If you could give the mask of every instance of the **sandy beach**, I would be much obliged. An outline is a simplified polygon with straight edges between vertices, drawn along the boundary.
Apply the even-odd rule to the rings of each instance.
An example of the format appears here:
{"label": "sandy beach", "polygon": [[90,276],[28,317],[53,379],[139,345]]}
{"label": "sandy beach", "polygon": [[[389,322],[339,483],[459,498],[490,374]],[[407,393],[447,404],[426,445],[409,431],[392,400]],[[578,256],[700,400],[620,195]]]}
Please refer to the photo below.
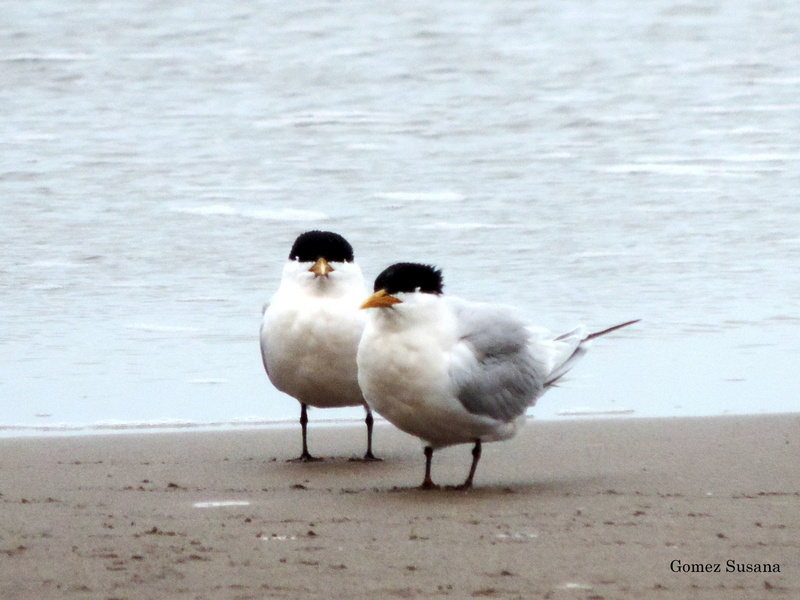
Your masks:
{"label": "sandy beach", "polygon": [[[530,422],[516,440],[485,446],[473,491],[416,491],[424,470],[420,442],[383,423],[376,428],[376,452],[385,459],[377,464],[349,460],[363,452],[363,426],[311,427],[311,450],[327,459],[310,465],[285,462],[299,452],[299,429],[0,439],[0,597],[4,600],[62,598],[142,599],[349,598],[795,598],[800,597],[800,414],[785,415],[651,420],[636,419]],[[470,465],[469,446],[437,451],[432,475],[438,484],[461,483]]]}

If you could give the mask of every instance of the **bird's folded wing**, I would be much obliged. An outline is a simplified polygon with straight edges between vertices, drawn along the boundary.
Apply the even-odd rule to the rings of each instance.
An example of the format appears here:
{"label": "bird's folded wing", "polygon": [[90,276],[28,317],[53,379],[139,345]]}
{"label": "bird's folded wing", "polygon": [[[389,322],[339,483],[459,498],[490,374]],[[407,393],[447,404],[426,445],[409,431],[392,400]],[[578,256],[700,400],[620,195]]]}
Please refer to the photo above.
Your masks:
{"label": "bird's folded wing", "polygon": [[542,392],[547,374],[546,367],[530,352],[529,343],[532,334],[510,309],[452,299],[450,304],[456,318],[458,340],[451,354],[449,372],[454,394],[468,412],[505,421],[510,421],[522,415]]}

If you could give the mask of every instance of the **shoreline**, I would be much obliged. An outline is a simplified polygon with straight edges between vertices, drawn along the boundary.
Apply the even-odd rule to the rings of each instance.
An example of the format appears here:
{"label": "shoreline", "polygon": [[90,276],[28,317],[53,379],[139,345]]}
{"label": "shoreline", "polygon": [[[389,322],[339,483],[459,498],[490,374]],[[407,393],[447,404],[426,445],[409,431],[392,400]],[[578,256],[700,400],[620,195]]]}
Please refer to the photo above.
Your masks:
{"label": "shoreline", "polygon": [[[290,429],[298,426],[298,418],[270,420],[254,418],[228,421],[204,422],[181,421],[123,422],[100,422],[93,424],[81,424],[59,423],[48,425],[0,425],[0,440],[60,437],[77,437],[102,435],[171,434],[185,432],[195,433],[256,431],[278,429]],[[676,415],[656,416],[640,415],[631,409],[596,410],[586,409],[576,409],[557,413],[552,417],[542,417],[532,413],[527,416],[526,426],[531,423],[569,423],[600,420],[652,420],[738,418],[763,417],[799,414],[790,412],[746,413],[729,413],[714,415]],[[340,418],[315,418],[308,427],[356,427],[364,423],[363,418],[344,417]],[[384,418],[375,414],[375,424],[391,426]]]}
{"label": "shoreline", "polygon": [[[299,427],[227,431],[56,436],[0,439],[0,597],[18,600],[58,598],[408,598],[486,597],[493,598],[665,598],[796,597],[800,592],[800,413],[777,415],[656,418],[596,418],[564,421],[531,420],[513,441],[485,444],[473,491],[418,491],[424,464],[420,442],[387,425],[375,426],[376,452],[385,460],[373,464],[350,460],[363,454],[366,433],[349,426],[310,428],[310,450],[327,460],[308,464],[284,462],[299,453]],[[470,448],[462,445],[435,452],[432,477],[439,484],[460,484],[469,467]],[[673,571],[674,560],[683,565],[712,565],[711,571]],[[728,560],[752,570],[725,572]],[[778,572],[755,571],[755,565],[779,565]]]}

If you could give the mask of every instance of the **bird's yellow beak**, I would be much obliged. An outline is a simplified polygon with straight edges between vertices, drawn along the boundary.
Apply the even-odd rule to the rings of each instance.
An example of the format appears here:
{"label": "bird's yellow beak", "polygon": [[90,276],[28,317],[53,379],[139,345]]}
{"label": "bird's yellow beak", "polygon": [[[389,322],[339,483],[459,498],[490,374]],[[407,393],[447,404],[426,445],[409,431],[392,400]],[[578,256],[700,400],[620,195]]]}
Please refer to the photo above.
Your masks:
{"label": "bird's yellow beak", "polygon": [[316,276],[323,276],[327,277],[329,273],[334,271],[333,267],[323,258],[321,256],[309,270],[311,272]]}
{"label": "bird's yellow beak", "polygon": [[375,308],[382,308],[389,307],[395,304],[403,302],[401,300],[387,293],[386,290],[380,289],[369,297],[361,304],[360,309]]}

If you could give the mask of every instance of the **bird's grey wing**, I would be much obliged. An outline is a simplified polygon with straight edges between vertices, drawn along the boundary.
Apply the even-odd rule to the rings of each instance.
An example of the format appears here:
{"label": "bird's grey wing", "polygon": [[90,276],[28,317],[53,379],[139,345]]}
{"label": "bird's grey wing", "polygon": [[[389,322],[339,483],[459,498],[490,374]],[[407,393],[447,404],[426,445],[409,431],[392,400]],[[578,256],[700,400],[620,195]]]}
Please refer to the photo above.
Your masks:
{"label": "bird's grey wing", "polygon": [[523,322],[508,309],[468,302],[453,298],[448,300],[457,320],[458,341],[451,356],[449,371],[454,393],[463,406],[470,412],[506,421],[510,421],[522,415],[543,391],[547,368],[531,352],[529,346],[531,334]]}

